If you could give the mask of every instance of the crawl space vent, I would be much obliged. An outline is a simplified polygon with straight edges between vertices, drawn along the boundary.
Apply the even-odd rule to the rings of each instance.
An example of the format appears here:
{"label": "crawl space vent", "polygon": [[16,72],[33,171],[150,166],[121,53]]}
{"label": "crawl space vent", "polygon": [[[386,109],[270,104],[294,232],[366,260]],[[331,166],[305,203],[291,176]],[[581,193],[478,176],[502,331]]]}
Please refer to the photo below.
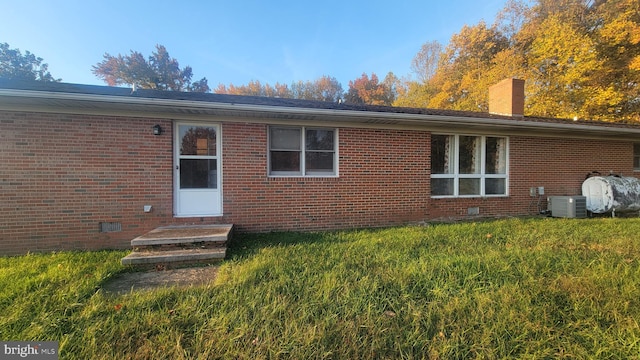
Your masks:
{"label": "crawl space vent", "polygon": [[120,222],[101,222],[100,225],[100,232],[117,232],[122,231],[122,227]]}

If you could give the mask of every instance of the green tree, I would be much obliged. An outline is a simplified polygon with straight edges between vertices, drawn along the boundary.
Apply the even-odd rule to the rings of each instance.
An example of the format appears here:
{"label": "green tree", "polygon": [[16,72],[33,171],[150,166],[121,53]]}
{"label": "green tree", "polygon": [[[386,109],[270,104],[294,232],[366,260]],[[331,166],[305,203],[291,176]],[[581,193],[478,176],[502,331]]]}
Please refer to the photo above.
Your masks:
{"label": "green tree", "polygon": [[387,97],[385,100],[385,105],[389,106],[393,104],[398,97],[398,93],[406,91],[405,86],[402,80],[396,76],[393,72],[388,72],[383,80],[382,85],[385,86],[387,93]]}
{"label": "green tree", "polygon": [[134,85],[145,89],[198,92],[206,92],[210,91],[206,77],[192,83],[191,80],[193,75],[191,66],[181,69],[177,60],[171,57],[165,47],[161,45],[156,45],[156,50],[146,60],[141,53],[132,50],[130,55],[123,56],[119,54],[115,56],[105,53],[103,61],[92,67],[92,72],[110,86],[123,85]]}
{"label": "green tree", "polygon": [[39,81],[51,81],[58,82],[62,79],[55,79],[48,70],[48,64],[44,63],[42,58],[36,56],[29,51],[25,51],[24,56],[19,49],[10,49],[8,43],[0,43],[0,77],[10,79],[34,80]]}
{"label": "green tree", "polygon": [[422,83],[415,81],[405,81],[399,89],[397,97],[393,103],[393,106],[402,107],[408,107],[427,108],[432,97],[437,93],[437,89],[431,86],[430,82],[426,83]]}

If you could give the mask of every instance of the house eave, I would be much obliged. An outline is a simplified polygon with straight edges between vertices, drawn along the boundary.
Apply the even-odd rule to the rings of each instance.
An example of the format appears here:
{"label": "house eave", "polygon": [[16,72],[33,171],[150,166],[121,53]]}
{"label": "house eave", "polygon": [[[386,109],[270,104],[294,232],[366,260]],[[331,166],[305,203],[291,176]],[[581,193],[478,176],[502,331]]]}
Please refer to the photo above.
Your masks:
{"label": "house eave", "polygon": [[201,101],[140,97],[7,89],[0,89],[0,109],[18,111],[53,112],[73,113],[97,115],[125,115],[144,117],[152,116],[171,119],[190,118],[222,118],[231,121],[247,121],[283,123],[301,123],[320,122],[334,126],[360,126],[386,128],[400,127],[422,129],[437,132],[459,132],[579,138],[603,138],[621,140],[640,141],[640,127],[620,127],[567,122],[549,122],[529,121],[520,119],[421,114],[394,112],[383,112],[340,109],[311,108]]}

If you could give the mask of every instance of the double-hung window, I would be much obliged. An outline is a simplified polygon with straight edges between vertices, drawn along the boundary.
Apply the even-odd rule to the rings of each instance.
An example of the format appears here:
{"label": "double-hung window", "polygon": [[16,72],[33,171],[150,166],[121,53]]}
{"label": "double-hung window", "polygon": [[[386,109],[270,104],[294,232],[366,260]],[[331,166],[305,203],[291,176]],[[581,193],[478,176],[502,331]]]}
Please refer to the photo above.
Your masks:
{"label": "double-hung window", "polygon": [[640,143],[634,143],[633,146],[633,165],[634,171],[640,171]]}
{"label": "double-hung window", "polygon": [[269,175],[274,176],[337,176],[337,130],[328,128],[302,127],[270,126],[269,131]]}
{"label": "double-hung window", "polygon": [[464,135],[448,135],[432,134],[431,139],[431,195],[435,197],[466,197],[489,196],[506,196],[508,187],[508,138],[502,137]]}

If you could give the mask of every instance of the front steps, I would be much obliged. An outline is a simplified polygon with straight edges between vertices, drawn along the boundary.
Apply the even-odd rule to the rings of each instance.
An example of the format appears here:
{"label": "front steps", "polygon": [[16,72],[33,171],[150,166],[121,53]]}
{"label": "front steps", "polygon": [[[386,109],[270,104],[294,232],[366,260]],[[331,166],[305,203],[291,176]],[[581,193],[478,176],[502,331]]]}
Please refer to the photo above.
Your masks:
{"label": "front steps", "polygon": [[121,264],[139,267],[154,268],[161,270],[189,264],[205,264],[220,261],[226,257],[227,242],[232,235],[233,225],[196,225],[194,226],[174,226],[160,227],[132,240],[133,252],[121,260]]}

